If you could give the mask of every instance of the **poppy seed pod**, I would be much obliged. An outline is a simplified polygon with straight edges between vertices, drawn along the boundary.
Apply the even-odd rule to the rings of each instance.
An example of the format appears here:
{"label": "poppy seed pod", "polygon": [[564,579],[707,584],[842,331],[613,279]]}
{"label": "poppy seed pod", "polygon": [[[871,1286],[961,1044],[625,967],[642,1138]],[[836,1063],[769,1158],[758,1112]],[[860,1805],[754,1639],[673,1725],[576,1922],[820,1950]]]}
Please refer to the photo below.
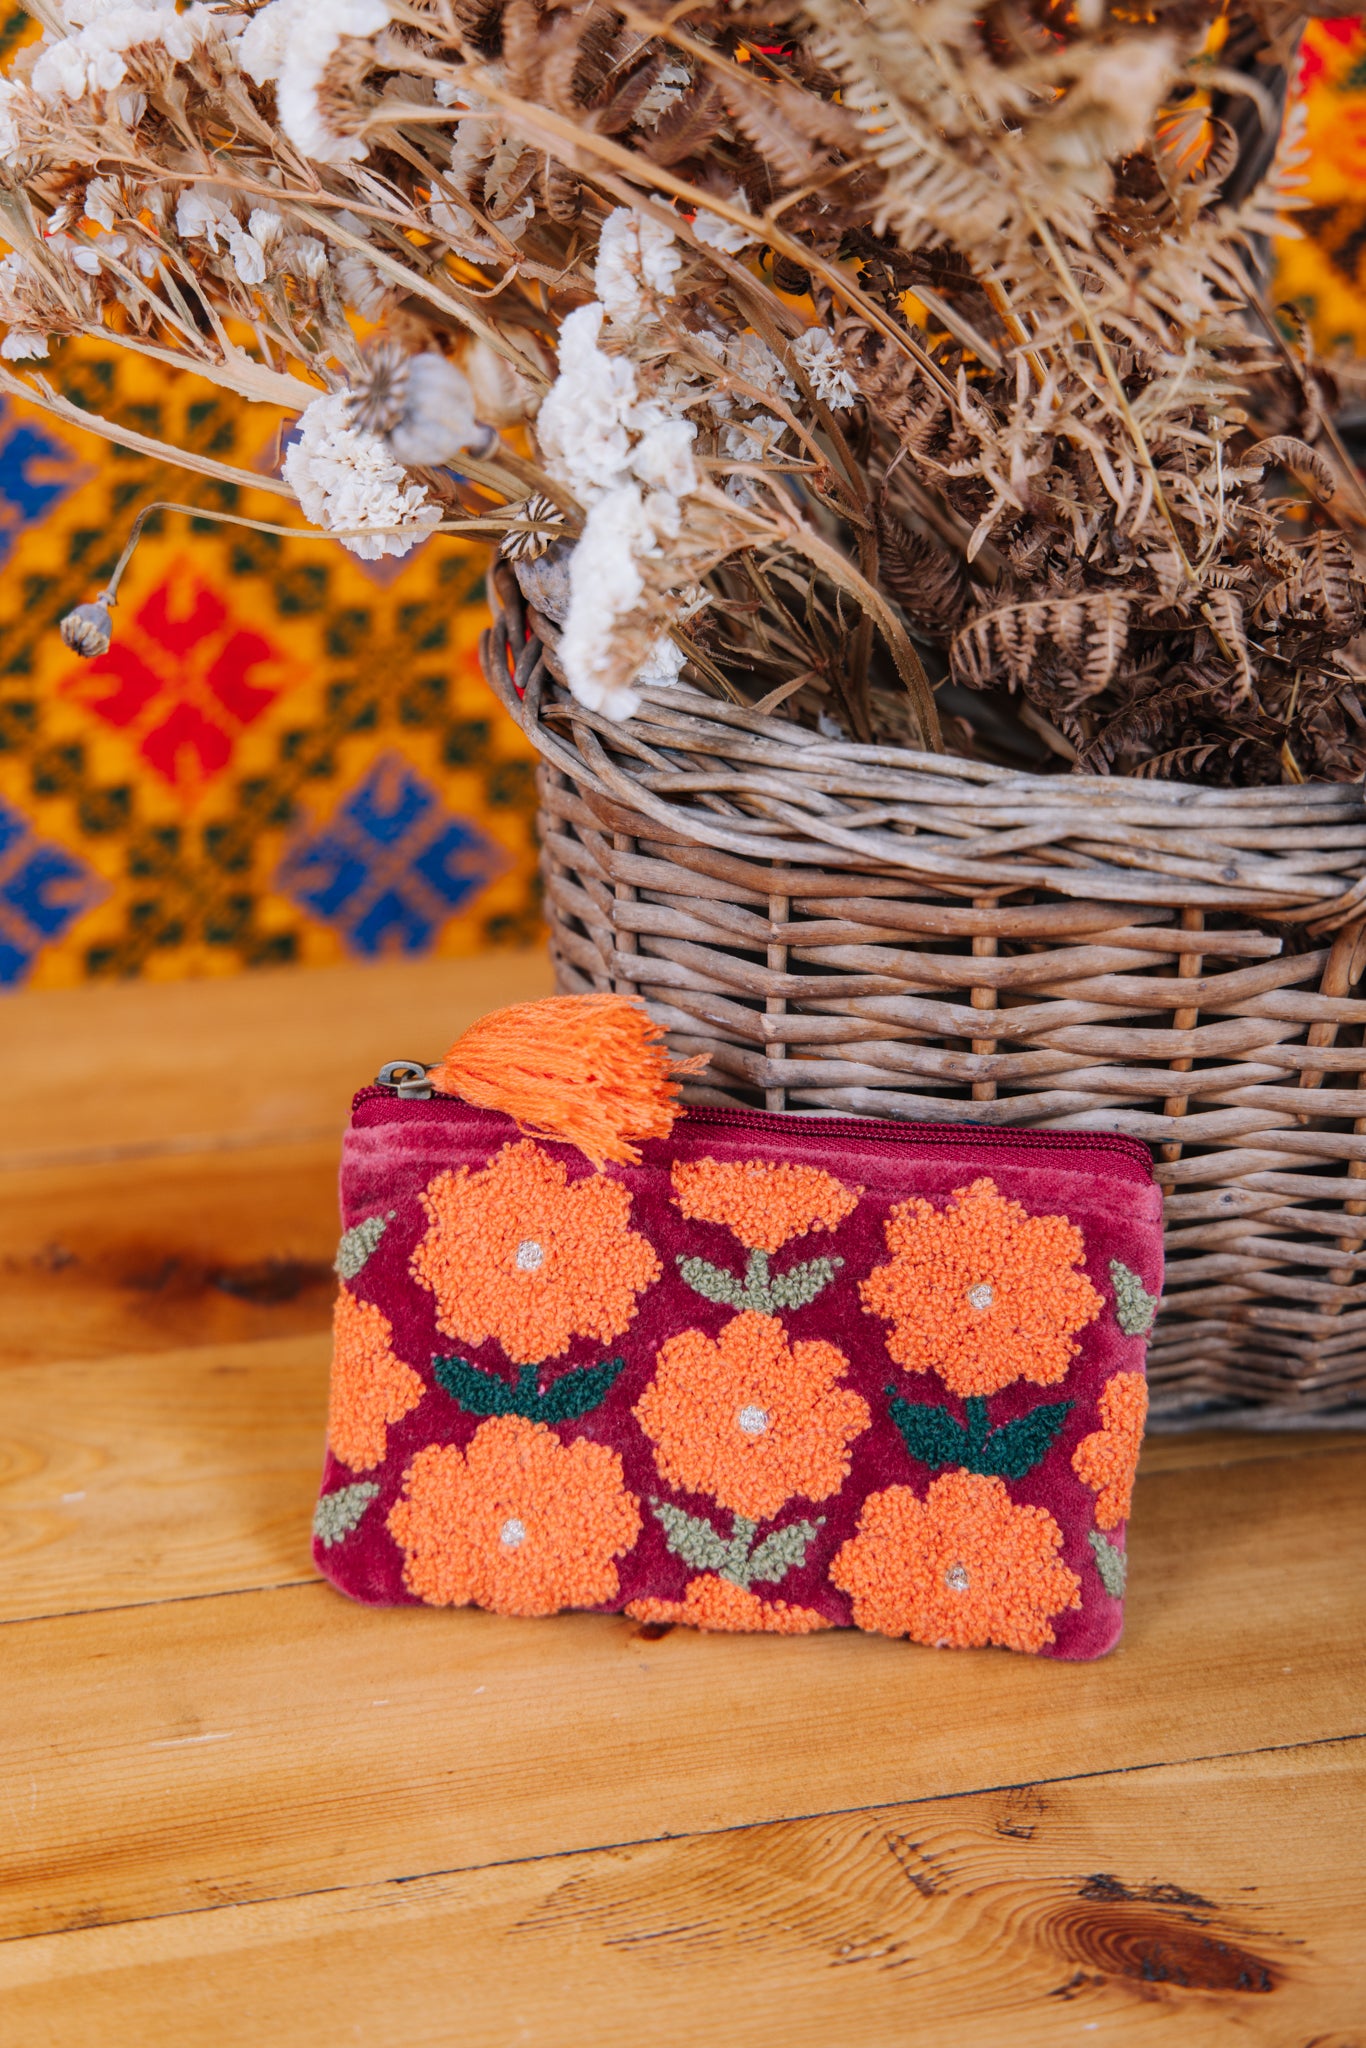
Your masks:
{"label": "poppy seed pod", "polygon": [[103,603],[97,601],[80,604],[62,618],[58,629],[65,644],[83,658],[93,658],[108,652],[112,637],[112,622],[109,610]]}

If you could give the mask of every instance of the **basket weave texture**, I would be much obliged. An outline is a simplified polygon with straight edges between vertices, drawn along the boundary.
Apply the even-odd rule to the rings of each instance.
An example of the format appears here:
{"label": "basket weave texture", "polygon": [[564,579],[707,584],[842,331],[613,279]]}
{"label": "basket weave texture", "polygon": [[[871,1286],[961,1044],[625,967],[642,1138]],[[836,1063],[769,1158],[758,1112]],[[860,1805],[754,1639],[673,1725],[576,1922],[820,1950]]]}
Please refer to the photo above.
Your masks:
{"label": "basket weave texture", "polygon": [[1291,1420],[1366,1398],[1366,1002],[1352,995],[1366,962],[1366,807],[1360,787],[1322,784],[1239,790],[1079,776],[1038,777],[965,760],[834,740],[685,688],[647,688],[639,715],[615,727],[572,701],[558,676],[554,625],[528,608],[502,564],[482,660],[491,685],[539,751],[542,857],[555,966],[561,989],[639,992],[681,1053],[707,1052],[711,1064],[685,1092],[695,1101],[1134,1135],[1152,1144],[1166,1203],[1167,1288],[1148,1351],[1154,1413],[1172,1416],[1210,1402],[1270,1405]]}

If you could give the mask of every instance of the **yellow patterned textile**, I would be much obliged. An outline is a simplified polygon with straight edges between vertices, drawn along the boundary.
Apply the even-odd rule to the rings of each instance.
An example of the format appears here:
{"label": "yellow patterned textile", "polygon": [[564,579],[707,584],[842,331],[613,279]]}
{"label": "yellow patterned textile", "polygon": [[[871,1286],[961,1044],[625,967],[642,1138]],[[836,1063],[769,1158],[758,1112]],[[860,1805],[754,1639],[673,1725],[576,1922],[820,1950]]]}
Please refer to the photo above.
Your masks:
{"label": "yellow patterned textile", "polygon": [[1307,312],[1319,349],[1366,349],[1366,18],[1310,21],[1304,33],[1296,91],[1305,103],[1307,118],[1307,209],[1295,217],[1305,239],[1282,241],[1277,246],[1277,297],[1296,300]]}
{"label": "yellow patterned textile", "polygon": [[[283,539],[173,514],[155,516],[122,582],[109,653],[83,662],[58,637],[59,617],[102,589],[140,507],[161,498],[298,525],[287,500],[209,481],[102,442],[36,409],[0,401],[0,985],[61,986],[92,976],[181,977],[298,961],[309,964],[431,950],[452,956],[538,935],[531,752],[480,679],[476,645],[484,620],[482,552],[442,535],[400,560],[364,563],[324,538]],[[277,466],[276,435],[260,414],[196,378],[97,343],[66,344],[44,369],[68,396],[138,431],[265,475]]]}

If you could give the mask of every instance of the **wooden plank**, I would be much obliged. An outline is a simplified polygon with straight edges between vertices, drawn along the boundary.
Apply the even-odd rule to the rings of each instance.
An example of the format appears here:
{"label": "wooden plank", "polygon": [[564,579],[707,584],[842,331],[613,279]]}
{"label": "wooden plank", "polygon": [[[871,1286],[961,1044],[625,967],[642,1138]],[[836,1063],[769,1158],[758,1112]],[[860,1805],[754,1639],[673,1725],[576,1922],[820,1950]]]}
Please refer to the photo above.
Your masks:
{"label": "wooden plank", "polygon": [[396,1057],[439,1058],[452,1038],[486,1010],[553,992],[550,965],[540,951],[331,969],[266,971],[202,983],[133,983],[26,994],[0,1005],[0,1072],[4,1077],[0,1169],[210,1146],[231,1147],[279,1136],[326,1138],[343,1126],[351,1093]]}
{"label": "wooden plank", "polygon": [[0,1378],[0,1621],[313,1581],[308,1531],[322,1464],[330,1338],[324,1333],[298,1338],[12,1369]]}
{"label": "wooden plank", "polygon": [[[311,1581],[309,1526],[321,1461],[330,1339],[321,1332],[304,1337],[13,1367],[0,1377],[0,1621]],[[1315,1455],[1344,1447],[1366,1448],[1366,1439],[1348,1432],[1303,1433],[1290,1438],[1210,1431],[1177,1438],[1150,1438],[1144,1450],[1144,1473]]]}
{"label": "wooden plank", "polygon": [[290,2048],[361,2038],[373,2048],[507,2048],[514,2040],[549,2048],[833,2047],[1046,2048],[1092,2036],[1131,2047],[1223,2041],[1342,2048],[1359,2044],[1366,1923],[1357,1816],[1366,1787],[1364,1744],[1339,1744],[1043,1784],[321,1894],[0,1945],[0,1994],[11,2039],[52,2048],[134,2040],[143,2048],[213,2048],[230,2039]]}
{"label": "wooden plank", "polygon": [[1165,1473],[1141,1480],[1132,1537],[1133,1581],[1128,1638],[1108,1661],[1076,1667],[988,1652],[941,1654],[844,1632],[798,1639],[706,1637],[679,1628],[657,1640],[624,1619],[577,1614],[531,1624],[472,1612],[360,1609],[318,1585],[6,1625],[6,1718],[0,1734],[0,1934],[17,1935],[784,1817],[1360,1733],[1366,1589],[1358,1562],[1366,1525],[1365,1450],[1304,1461],[1284,1459]]}
{"label": "wooden plank", "polygon": [[271,1144],[211,1154],[175,1154],[0,1173],[0,1363],[56,1361],[185,1345],[224,1343],[320,1330],[328,1324],[336,1283],[331,1266],[338,1235],[339,1132],[304,1144]]}

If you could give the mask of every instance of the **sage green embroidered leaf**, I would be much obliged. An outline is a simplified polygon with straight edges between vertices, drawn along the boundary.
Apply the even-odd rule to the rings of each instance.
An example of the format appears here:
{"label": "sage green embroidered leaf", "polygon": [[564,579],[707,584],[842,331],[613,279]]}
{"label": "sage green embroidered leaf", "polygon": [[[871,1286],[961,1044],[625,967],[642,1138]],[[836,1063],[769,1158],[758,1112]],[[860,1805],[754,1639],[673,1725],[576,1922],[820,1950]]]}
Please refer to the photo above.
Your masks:
{"label": "sage green embroidered leaf", "polygon": [[969,1469],[992,1476],[1019,1479],[1040,1463],[1046,1455],[1074,1404],[1067,1402],[1041,1404],[995,1429],[986,1438]]}
{"label": "sage green embroidered leaf", "polygon": [[1118,1259],[1111,1259],[1110,1273],[1115,1293],[1117,1321],[1125,1335],[1136,1336],[1145,1334],[1151,1326],[1159,1303],[1159,1296],[1148,1291],[1137,1274]]}
{"label": "sage green embroidered leaf", "polygon": [[910,1402],[893,1397],[890,1402],[890,1412],[911,1456],[935,1471],[946,1466],[963,1464],[968,1450],[967,1432],[944,1408]]}
{"label": "sage green embroidered leaf", "polygon": [[668,1502],[652,1500],[650,1504],[663,1530],[667,1547],[693,1570],[722,1573],[731,1557],[731,1546],[710,1523]]}
{"label": "sage green embroidered leaf", "polygon": [[595,1366],[576,1368],[559,1376],[545,1391],[540,1390],[538,1368],[525,1365],[514,1383],[457,1357],[433,1358],[433,1370],[438,1383],[468,1413],[483,1417],[513,1414],[543,1423],[559,1423],[579,1418],[602,1403],[625,1364],[620,1356]]}
{"label": "sage green embroidered leaf", "polygon": [[793,1310],[810,1304],[834,1278],[844,1263],[842,1259],[823,1257],[800,1264],[771,1280],[768,1291],[771,1310]]}
{"label": "sage green embroidered leaf", "polygon": [[706,1299],[740,1311],[750,1306],[746,1284],[739,1277],[698,1257],[680,1255],[677,1261],[682,1279],[692,1289]]}
{"label": "sage green embroidered leaf", "polygon": [[349,1281],[361,1271],[375,1250],[395,1212],[391,1211],[386,1215],[372,1215],[344,1232],[340,1240],[334,1262],[334,1270],[343,1281]]}
{"label": "sage green embroidered leaf", "polygon": [[808,1547],[818,1533],[823,1522],[800,1521],[769,1533],[755,1548],[745,1565],[745,1577],[738,1582],[747,1587],[757,1580],[769,1583],[778,1581],[791,1570],[801,1568],[804,1564]]}
{"label": "sage green embroidered leaf", "polygon": [[1122,1597],[1125,1591],[1127,1576],[1127,1554],[1097,1530],[1091,1530],[1088,1539],[1094,1554],[1097,1569],[1106,1592],[1116,1598]]}
{"label": "sage green embroidered leaf", "polygon": [[357,1527],[370,1503],[380,1493],[379,1485],[372,1481],[361,1481],[320,1496],[315,1508],[312,1526],[314,1536],[329,1550]]}

